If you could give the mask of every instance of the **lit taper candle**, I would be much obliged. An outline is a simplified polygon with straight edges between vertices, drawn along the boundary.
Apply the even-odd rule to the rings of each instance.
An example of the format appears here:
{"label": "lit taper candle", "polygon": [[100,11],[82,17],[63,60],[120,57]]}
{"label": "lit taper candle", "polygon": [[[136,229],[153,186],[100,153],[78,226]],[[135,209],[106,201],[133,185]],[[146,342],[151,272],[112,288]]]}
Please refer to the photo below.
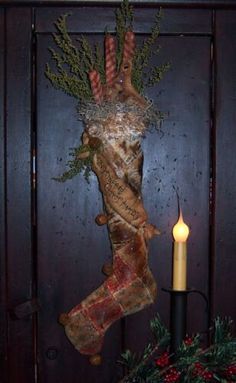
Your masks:
{"label": "lit taper candle", "polygon": [[186,290],[187,284],[187,239],[189,235],[189,230],[188,226],[184,223],[182,213],[180,209],[180,213],[178,221],[173,228],[174,245],[173,266],[173,287],[172,285],[173,290],[183,291]]}

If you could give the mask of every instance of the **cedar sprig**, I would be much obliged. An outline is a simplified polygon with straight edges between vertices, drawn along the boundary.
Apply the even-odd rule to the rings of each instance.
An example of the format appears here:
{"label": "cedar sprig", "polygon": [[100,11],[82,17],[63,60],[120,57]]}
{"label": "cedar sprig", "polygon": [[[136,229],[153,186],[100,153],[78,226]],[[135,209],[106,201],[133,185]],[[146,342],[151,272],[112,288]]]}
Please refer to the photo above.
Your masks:
{"label": "cedar sprig", "polygon": [[115,14],[116,14],[116,27],[117,49],[116,53],[117,65],[117,70],[119,71],[121,65],[123,52],[124,42],[125,33],[130,30],[132,30],[133,20],[133,7],[129,5],[129,1],[128,0],[124,0],[121,4],[120,8],[118,8]]}
{"label": "cedar sprig", "polygon": [[77,99],[81,100],[82,96],[84,101],[90,101],[91,99],[91,93],[90,88],[87,87],[85,82],[79,79],[77,76],[73,75],[69,75],[67,71],[63,69],[58,70],[58,73],[53,72],[49,66],[47,66],[46,69],[45,73],[48,78],[56,89],[61,89],[66,93],[71,96],[76,98]]}
{"label": "cedar sprig", "polygon": [[105,71],[105,58],[103,53],[99,45],[100,44],[95,44],[95,50],[94,55],[95,57],[94,62],[94,66],[96,70],[97,70],[100,75],[101,83],[104,84],[105,84],[106,80]]}
{"label": "cedar sprig", "polygon": [[[72,160],[68,161],[67,166],[70,168],[60,176],[53,179],[59,182],[64,182],[74,177],[78,174],[83,173],[84,177],[89,184],[89,177],[91,173],[92,169],[93,157],[98,148],[96,149],[92,148],[88,145],[83,144],[76,148],[73,148],[70,154],[72,158]],[[85,158],[79,158],[80,153],[87,153],[85,152],[89,152],[89,156]]]}
{"label": "cedar sprig", "polygon": [[77,49],[67,31],[66,21],[69,14],[66,14],[59,17],[55,24],[58,32],[53,34],[54,41],[60,50],[60,53],[50,48],[51,55],[56,65],[56,71],[55,73],[47,63],[45,74],[49,79],[55,88],[61,89],[68,94],[82,101],[92,101],[92,94],[88,76],[88,72],[94,65],[93,51],[88,42],[83,36],[79,40],[81,46]]}
{"label": "cedar sprig", "polygon": [[[95,68],[99,72],[103,85],[105,82],[105,61],[103,52],[98,45],[92,46],[84,36],[78,39],[79,43],[79,48],[75,46],[67,30],[66,21],[69,14],[66,14],[59,17],[55,24],[58,32],[53,34],[54,41],[60,50],[60,53],[50,48],[51,55],[56,65],[56,72],[53,71],[47,63],[45,73],[56,89],[61,89],[68,94],[76,98],[81,102],[92,101],[92,96],[91,85],[88,76],[88,72]],[[133,62],[132,79],[132,83],[138,92],[142,93],[145,86],[152,86],[161,80],[164,74],[169,68],[169,64],[165,64],[151,68],[147,67],[152,56],[158,54],[160,47],[158,46],[155,51],[152,46],[155,44],[160,32],[160,21],[162,16],[161,11],[156,15],[154,27],[152,27],[150,36],[145,40],[140,48],[137,48]],[[119,71],[122,60],[125,34],[128,30],[132,30],[133,18],[133,7],[129,5],[128,0],[123,0],[120,7],[116,12],[116,30],[117,48],[116,52],[117,66],[117,70]]]}
{"label": "cedar sprig", "polygon": [[[137,89],[137,91],[142,93],[145,86],[152,86],[159,82],[163,76],[165,72],[169,69],[169,64],[165,64],[160,67],[156,66],[150,70],[148,66],[150,60],[153,55],[157,55],[160,49],[158,45],[154,51],[153,47],[159,37],[160,31],[160,23],[162,16],[161,10],[155,15],[155,22],[151,30],[151,34],[143,43],[141,47],[136,49],[135,56],[133,61],[132,76],[132,82],[133,86]],[[146,81],[143,79],[146,78]]]}
{"label": "cedar sprig", "polygon": [[83,36],[81,38],[77,38],[80,43],[79,53],[80,57],[80,64],[82,64],[83,72],[87,73],[93,69],[94,65],[94,59],[93,50],[87,39]]}
{"label": "cedar sprig", "polygon": [[152,68],[151,68],[148,80],[146,82],[146,86],[150,87],[155,85],[157,83],[163,78],[165,73],[170,69],[170,63],[166,63],[159,66]]}
{"label": "cedar sprig", "polygon": [[81,65],[81,59],[79,50],[75,47],[73,42],[67,31],[67,27],[66,25],[67,17],[71,14],[66,14],[59,17],[55,23],[58,33],[53,33],[53,37],[56,44],[60,49],[63,56],[63,60],[68,66],[71,73],[78,75],[84,81],[84,76],[83,65]]}

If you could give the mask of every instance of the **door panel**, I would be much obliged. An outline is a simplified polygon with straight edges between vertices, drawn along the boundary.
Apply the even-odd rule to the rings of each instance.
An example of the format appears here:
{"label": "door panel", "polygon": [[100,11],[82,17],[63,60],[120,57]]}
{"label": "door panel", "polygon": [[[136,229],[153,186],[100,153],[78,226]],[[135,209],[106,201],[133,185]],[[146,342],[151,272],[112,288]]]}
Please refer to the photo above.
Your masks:
{"label": "door panel", "polygon": [[[104,4],[102,5],[70,8],[64,7],[46,8],[44,7],[37,9],[35,16],[35,27],[37,33],[51,33],[56,31],[54,23],[57,18],[64,14],[71,14],[68,18],[68,31],[71,33],[103,33],[106,26],[110,32],[115,31],[115,20],[114,13],[117,7]],[[162,8],[161,34],[166,34],[168,33],[173,34],[193,33],[202,34],[211,34],[211,18],[212,12],[208,9],[194,9],[194,12],[187,9],[178,10],[174,9]],[[140,4],[135,4],[135,14],[133,28],[136,33],[149,33],[151,26],[155,20],[155,16],[159,8],[158,4],[147,7]]]}
{"label": "door panel", "polygon": [[236,116],[235,106],[236,82],[236,69],[234,64],[236,59],[236,11],[216,11],[216,57],[217,77],[216,90],[217,88],[215,123],[216,128],[215,177],[216,181],[215,186],[215,228],[214,247],[215,251],[212,292],[214,309],[214,315],[227,315],[236,318],[236,306],[233,302],[235,301],[236,281],[235,243],[236,181],[235,159],[236,143],[236,130],[235,126]]}
{"label": "door panel", "polygon": [[[4,86],[6,77],[5,76],[5,64],[4,60],[5,54],[5,13],[3,9],[0,9],[0,75],[1,73],[0,80],[0,229],[0,268],[1,272],[0,279],[0,299],[1,303],[0,308],[0,355],[7,355],[7,320],[6,309],[5,311],[7,297],[6,292],[6,255],[5,251],[6,247],[6,230],[5,226],[6,214],[6,202],[5,179],[5,168],[6,164],[5,155],[5,124],[4,95],[5,91]],[[2,381],[6,382],[7,374],[7,363],[5,358],[0,358],[0,369],[2,372]]]}
{"label": "door panel", "polygon": [[[0,7],[0,194],[0,250],[1,289],[0,322],[1,331],[0,348],[1,383],[64,383],[68,381],[72,383],[116,383],[122,375],[122,370],[117,363],[121,351],[126,348],[139,352],[150,338],[149,321],[157,311],[168,326],[170,308],[169,295],[160,289],[171,286],[172,254],[172,228],[177,219],[177,190],[185,219],[191,230],[188,245],[188,286],[199,289],[211,299],[211,315],[229,315],[236,320],[234,300],[235,282],[235,155],[235,56],[236,10],[218,9],[214,14],[213,3],[206,9],[174,6],[164,9],[160,41],[162,48],[156,62],[161,63],[170,62],[171,68],[157,87],[147,90],[147,95],[166,115],[160,131],[153,130],[147,133],[143,141],[144,160],[143,179],[143,200],[150,219],[161,231],[161,235],[150,242],[149,263],[158,283],[158,298],[153,306],[115,323],[106,334],[102,353],[103,364],[93,368],[86,357],[80,355],[68,341],[58,320],[60,313],[68,311],[102,283],[105,278],[101,272],[102,265],[111,259],[111,251],[106,227],[97,227],[94,221],[95,216],[102,211],[102,198],[96,177],[92,174],[89,185],[81,175],[63,184],[52,179],[65,171],[70,149],[79,145],[83,127],[76,111],[76,100],[53,88],[44,75],[45,65],[51,60],[48,48],[54,45],[51,34],[55,31],[54,21],[62,14],[71,12],[68,22],[68,29],[75,41],[82,33],[92,41],[103,41],[104,26],[114,32],[114,6],[106,3],[77,4],[70,8],[65,4],[49,6],[43,2],[38,6]],[[201,297],[190,295],[188,301],[188,333],[206,330],[209,319]],[[158,4],[135,4],[135,29],[138,41],[148,35]],[[38,313],[18,317],[14,314],[22,303],[29,302],[37,296],[40,307]],[[35,147],[37,162],[37,193],[33,187],[32,174],[32,154]]]}
{"label": "door panel", "polygon": [[[209,230],[209,162],[210,132],[210,110],[209,106],[210,94],[209,82],[210,78],[210,39],[206,37],[173,37],[169,36],[160,38],[161,47],[160,63],[171,60],[171,68],[159,85],[149,93],[149,98],[155,101],[162,111],[168,113],[162,125],[162,132],[149,133],[143,143],[145,158],[143,187],[144,203],[149,215],[149,219],[157,225],[162,234],[150,242],[150,263],[158,284],[159,293],[155,306],[127,318],[125,336],[129,347],[137,343],[137,350],[145,343],[150,332],[148,324],[157,311],[163,320],[168,324],[169,316],[169,295],[160,289],[171,286],[172,263],[172,229],[178,218],[176,190],[179,195],[184,217],[190,228],[190,235],[188,243],[188,286],[197,288],[208,295],[208,252]],[[203,331],[207,328],[207,317],[202,299],[197,296],[190,295],[188,309],[188,333]],[[143,336],[134,337],[137,333]]]}
{"label": "door panel", "polygon": [[7,256],[6,271],[7,279],[6,283],[7,295],[6,307],[8,323],[7,327],[8,353],[8,382],[33,382],[35,374],[34,337],[34,324],[32,314],[17,320],[14,315],[15,308],[20,304],[32,299],[34,292],[33,277],[34,269],[32,261],[32,252],[31,183],[31,23],[31,10],[22,8],[8,8],[6,12],[6,75],[7,79],[5,91],[5,132],[6,166],[5,171],[6,179],[5,190],[7,194],[6,205],[6,252]]}
{"label": "door panel", "polygon": [[[120,371],[116,363],[123,346],[138,350],[147,342],[149,321],[157,311],[167,324],[169,317],[169,296],[160,289],[171,285],[172,244],[171,229],[177,219],[177,200],[174,188],[178,189],[185,218],[192,228],[189,244],[189,285],[199,288],[208,294],[208,256],[209,224],[208,216],[209,190],[209,152],[210,110],[209,106],[210,54],[210,39],[208,35],[211,24],[210,12],[204,13],[204,29],[202,24],[197,27],[197,15],[189,12],[193,35],[180,37],[176,31],[190,31],[183,22],[186,12],[171,12],[176,22],[172,27],[164,16],[165,30],[171,36],[161,37],[160,42],[163,48],[159,57],[160,63],[171,61],[171,69],[160,84],[148,92],[148,96],[168,115],[162,126],[163,133],[148,133],[143,145],[145,159],[143,185],[143,194],[145,206],[152,222],[164,233],[150,243],[150,262],[159,286],[159,298],[154,306],[114,324],[106,335],[103,353],[104,362],[100,368],[92,368],[86,359],[73,349],[65,337],[63,329],[57,322],[58,315],[77,304],[104,281],[104,277],[101,273],[102,264],[109,259],[111,254],[106,228],[100,228],[95,225],[94,218],[102,209],[102,201],[95,176],[91,177],[90,186],[80,175],[62,185],[51,179],[64,172],[70,148],[78,146],[83,127],[76,114],[76,103],[72,98],[53,88],[44,76],[45,64],[50,61],[48,47],[53,45],[51,34],[53,21],[66,10],[58,9],[48,10],[44,14],[42,8],[36,15],[37,41],[37,159],[38,257],[38,283],[39,299],[43,308],[39,315],[39,338],[40,382],[55,380],[59,382],[69,381],[78,382],[78,375],[83,377],[83,382],[91,382],[96,375],[96,382],[117,382]],[[94,9],[89,7],[73,10],[73,16],[67,19],[75,40],[81,32],[92,41],[102,41],[100,34],[106,25],[111,25],[112,9]],[[189,331],[206,330],[207,316],[199,299],[194,297],[189,301],[189,311],[195,310],[195,315],[189,318]],[[137,29],[141,37],[150,30],[150,24],[141,21],[153,18],[153,9],[139,9]],[[99,22],[88,18],[89,13],[95,14]],[[48,358],[49,350],[54,350],[55,359]],[[199,35],[203,29],[207,35]]]}
{"label": "door panel", "polygon": [[[118,380],[115,363],[121,351],[121,322],[114,325],[106,336],[103,355],[104,361],[103,367],[92,369],[87,359],[79,354],[68,341],[62,327],[58,323],[59,314],[69,310],[76,305],[104,281],[104,276],[101,272],[103,264],[110,259],[110,247],[106,228],[96,226],[95,221],[96,215],[102,211],[102,197],[98,190],[98,182],[93,174],[89,185],[81,175],[63,184],[51,180],[65,171],[71,148],[79,146],[82,132],[82,125],[76,114],[76,103],[73,99],[54,89],[44,75],[45,65],[50,59],[48,51],[48,47],[52,45],[51,37],[39,34],[37,43],[38,59],[38,66],[37,79],[38,84],[37,107],[38,116],[37,131],[37,161],[38,177],[37,190],[38,200],[37,204],[38,212],[38,285],[39,299],[43,309],[39,316],[39,328],[40,370],[42,382],[55,380],[63,383],[67,378],[72,382],[78,382],[78,376],[84,376],[84,382],[89,382],[96,377],[96,382],[109,382]],[[56,349],[56,360],[51,360],[47,355],[49,349]]]}

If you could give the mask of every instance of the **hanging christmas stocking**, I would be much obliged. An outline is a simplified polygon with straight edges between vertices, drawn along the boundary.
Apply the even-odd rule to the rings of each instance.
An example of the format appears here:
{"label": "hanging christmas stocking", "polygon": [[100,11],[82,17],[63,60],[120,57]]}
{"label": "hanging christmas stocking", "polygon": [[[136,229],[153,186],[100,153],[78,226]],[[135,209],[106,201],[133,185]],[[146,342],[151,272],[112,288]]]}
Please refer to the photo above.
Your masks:
{"label": "hanging christmas stocking", "polygon": [[[97,224],[107,224],[113,253],[113,263],[108,277],[102,285],[68,313],[60,315],[60,321],[65,327],[66,334],[77,350],[83,354],[92,355],[100,352],[105,332],[112,323],[122,317],[138,311],[155,301],[156,293],[156,283],[148,266],[148,254],[147,241],[159,232],[153,225],[147,223],[148,218],[142,202],[141,189],[143,156],[140,144],[141,138],[146,128],[145,117],[146,100],[139,95],[131,84],[132,59],[134,50],[134,36],[133,32],[126,32],[123,59],[120,72],[116,74],[114,59],[115,55],[114,41],[111,36],[106,36],[105,44],[106,52],[106,86],[101,85],[99,75],[94,69],[89,75],[94,97],[97,107],[85,116],[85,130],[83,134],[83,142],[93,153],[92,169],[97,176],[103,197],[105,211],[96,218]],[[84,157],[90,153],[82,152]]]}

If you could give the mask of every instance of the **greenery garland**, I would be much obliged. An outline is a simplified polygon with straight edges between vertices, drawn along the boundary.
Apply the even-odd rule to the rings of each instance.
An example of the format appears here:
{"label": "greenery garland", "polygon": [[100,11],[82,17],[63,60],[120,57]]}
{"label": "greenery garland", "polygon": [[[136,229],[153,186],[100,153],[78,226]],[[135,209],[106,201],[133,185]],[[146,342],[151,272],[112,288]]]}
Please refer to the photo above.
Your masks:
{"label": "greenery garland", "polygon": [[229,318],[216,318],[210,331],[211,340],[210,345],[205,349],[201,347],[201,341],[199,333],[192,337],[187,336],[177,351],[176,355],[170,354],[170,335],[168,331],[161,321],[159,316],[156,316],[150,323],[151,330],[155,338],[155,342],[148,344],[140,355],[135,354],[128,350],[123,353],[119,362],[127,369],[127,375],[118,383],[206,383],[216,382],[227,383],[236,382],[236,340],[233,336],[232,325],[232,320]]}

